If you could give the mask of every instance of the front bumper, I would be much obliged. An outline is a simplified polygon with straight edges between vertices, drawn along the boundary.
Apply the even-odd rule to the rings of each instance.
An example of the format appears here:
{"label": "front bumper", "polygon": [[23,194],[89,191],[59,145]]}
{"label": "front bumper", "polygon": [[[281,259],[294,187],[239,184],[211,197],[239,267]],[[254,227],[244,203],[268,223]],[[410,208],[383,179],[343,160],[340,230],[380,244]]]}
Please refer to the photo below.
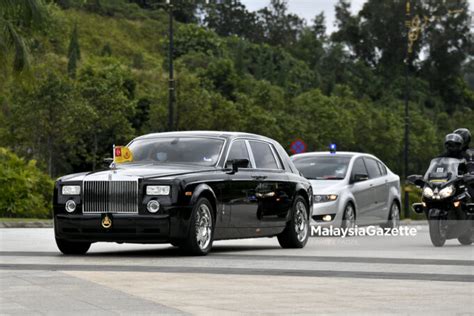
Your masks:
{"label": "front bumper", "polygon": [[[115,213],[95,214],[72,214],[56,213],[54,217],[54,225],[56,238],[79,241],[95,242],[100,241],[123,242],[148,243],[166,243],[172,240],[184,238],[187,234],[189,226],[189,220],[192,207],[181,207],[172,210],[166,214],[159,214],[155,215],[147,214],[119,214]],[[103,222],[105,215],[111,222],[110,228],[104,228]]]}
{"label": "front bumper", "polygon": [[[336,226],[336,227],[341,225],[342,215],[342,211],[339,204],[339,199],[333,202],[317,203],[313,203],[313,209],[311,219],[311,224],[314,226],[324,226],[322,227]],[[325,215],[331,215],[332,219],[331,221],[323,221],[322,218]]]}
{"label": "front bumper", "polygon": [[169,215],[160,215],[154,216],[146,215],[111,214],[107,214],[112,223],[110,228],[104,228],[102,225],[104,215],[100,214],[74,215],[59,214],[55,216],[54,222],[56,238],[71,240],[94,242],[99,241],[130,242],[169,242],[170,224]]}

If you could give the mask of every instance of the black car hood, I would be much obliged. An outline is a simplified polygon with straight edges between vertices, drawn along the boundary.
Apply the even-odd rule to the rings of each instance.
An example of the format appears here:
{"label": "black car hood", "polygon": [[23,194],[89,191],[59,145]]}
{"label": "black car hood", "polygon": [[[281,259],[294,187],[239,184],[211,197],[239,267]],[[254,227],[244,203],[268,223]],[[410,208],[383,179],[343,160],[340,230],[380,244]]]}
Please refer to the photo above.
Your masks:
{"label": "black car hood", "polygon": [[66,181],[100,180],[125,180],[158,178],[182,175],[186,174],[203,172],[216,171],[216,167],[209,167],[182,165],[159,165],[148,164],[144,165],[135,165],[121,166],[115,169],[104,170],[100,171],[85,173],[79,173],[65,176],[57,180]]}

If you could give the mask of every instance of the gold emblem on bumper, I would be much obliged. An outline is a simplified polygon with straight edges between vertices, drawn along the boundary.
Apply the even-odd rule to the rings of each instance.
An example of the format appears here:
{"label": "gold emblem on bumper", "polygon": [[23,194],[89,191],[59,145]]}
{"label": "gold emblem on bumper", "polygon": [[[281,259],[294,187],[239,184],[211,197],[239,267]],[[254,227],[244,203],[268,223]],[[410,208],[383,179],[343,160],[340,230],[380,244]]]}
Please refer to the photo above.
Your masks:
{"label": "gold emblem on bumper", "polygon": [[112,222],[111,218],[107,217],[109,216],[107,214],[102,220],[102,227],[106,229],[110,228],[112,226]]}

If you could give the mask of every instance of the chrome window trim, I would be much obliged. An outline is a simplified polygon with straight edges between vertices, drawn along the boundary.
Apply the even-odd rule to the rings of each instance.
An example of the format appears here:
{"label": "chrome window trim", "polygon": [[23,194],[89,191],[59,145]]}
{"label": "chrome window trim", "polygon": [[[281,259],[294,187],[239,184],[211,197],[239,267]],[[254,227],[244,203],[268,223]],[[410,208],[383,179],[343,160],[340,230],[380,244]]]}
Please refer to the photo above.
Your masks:
{"label": "chrome window trim", "polygon": [[245,144],[247,149],[250,160],[251,166],[251,168],[241,168],[239,169],[248,170],[255,169],[255,162],[253,158],[253,154],[249,148],[248,139],[243,137],[239,137],[232,139],[228,147],[228,148],[224,161],[223,168],[226,168],[227,163],[230,152],[231,149],[234,142],[237,141],[244,141]]}
{"label": "chrome window trim", "polygon": [[[277,165],[277,169],[269,168],[258,168],[255,162],[255,168],[256,170],[271,171],[282,171],[284,172],[285,170],[281,165],[277,158],[276,156],[275,158],[275,153],[272,145],[270,142],[263,140],[250,139],[249,141],[248,139],[249,145],[250,148],[250,143],[251,141],[256,142],[260,142],[265,144],[269,146],[272,153],[272,155]],[[253,158],[253,152],[251,149],[252,155]]]}
{"label": "chrome window trim", "polygon": [[[215,164],[208,166],[204,166],[207,167],[217,167],[223,155],[228,139],[224,137],[212,136],[178,136],[176,137],[183,138],[194,138],[209,139],[213,139],[222,140],[224,141],[222,146],[218,157]],[[138,137],[130,141],[126,146],[127,147],[128,147],[134,142],[138,140],[150,140],[164,138],[172,138],[174,137],[166,136],[156,136],[158,137],[142,138]],[[192,165],[198,165],[196,164],[189,164]],[[203,165],[199,165],[197,166],[201,166]]]}

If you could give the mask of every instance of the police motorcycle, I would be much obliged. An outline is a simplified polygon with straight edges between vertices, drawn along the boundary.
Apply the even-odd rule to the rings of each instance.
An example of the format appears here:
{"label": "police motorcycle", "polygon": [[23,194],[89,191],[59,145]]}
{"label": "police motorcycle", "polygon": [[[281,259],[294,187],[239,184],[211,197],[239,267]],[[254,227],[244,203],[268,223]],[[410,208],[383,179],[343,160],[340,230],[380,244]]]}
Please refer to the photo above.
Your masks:
{"label": "police motorcycle", "polygon": [[466,167],[466,163],[464,159],[449,158],[443,157],[433,159],[425,175],[412,175],[407,178],[408,182],[413,184],[422,189],[422,202],[413,204],[413,210],[417,213],[425,213],[429,223],[429,231],[432,244],[436,247],[442,247],[448,239],[457,239],[463,245],[469,245],[473,243],[474,221],[474,205],[473,200],[469,193],[468,187],[468,183],[472,182],[474,175],[465,174]]}

